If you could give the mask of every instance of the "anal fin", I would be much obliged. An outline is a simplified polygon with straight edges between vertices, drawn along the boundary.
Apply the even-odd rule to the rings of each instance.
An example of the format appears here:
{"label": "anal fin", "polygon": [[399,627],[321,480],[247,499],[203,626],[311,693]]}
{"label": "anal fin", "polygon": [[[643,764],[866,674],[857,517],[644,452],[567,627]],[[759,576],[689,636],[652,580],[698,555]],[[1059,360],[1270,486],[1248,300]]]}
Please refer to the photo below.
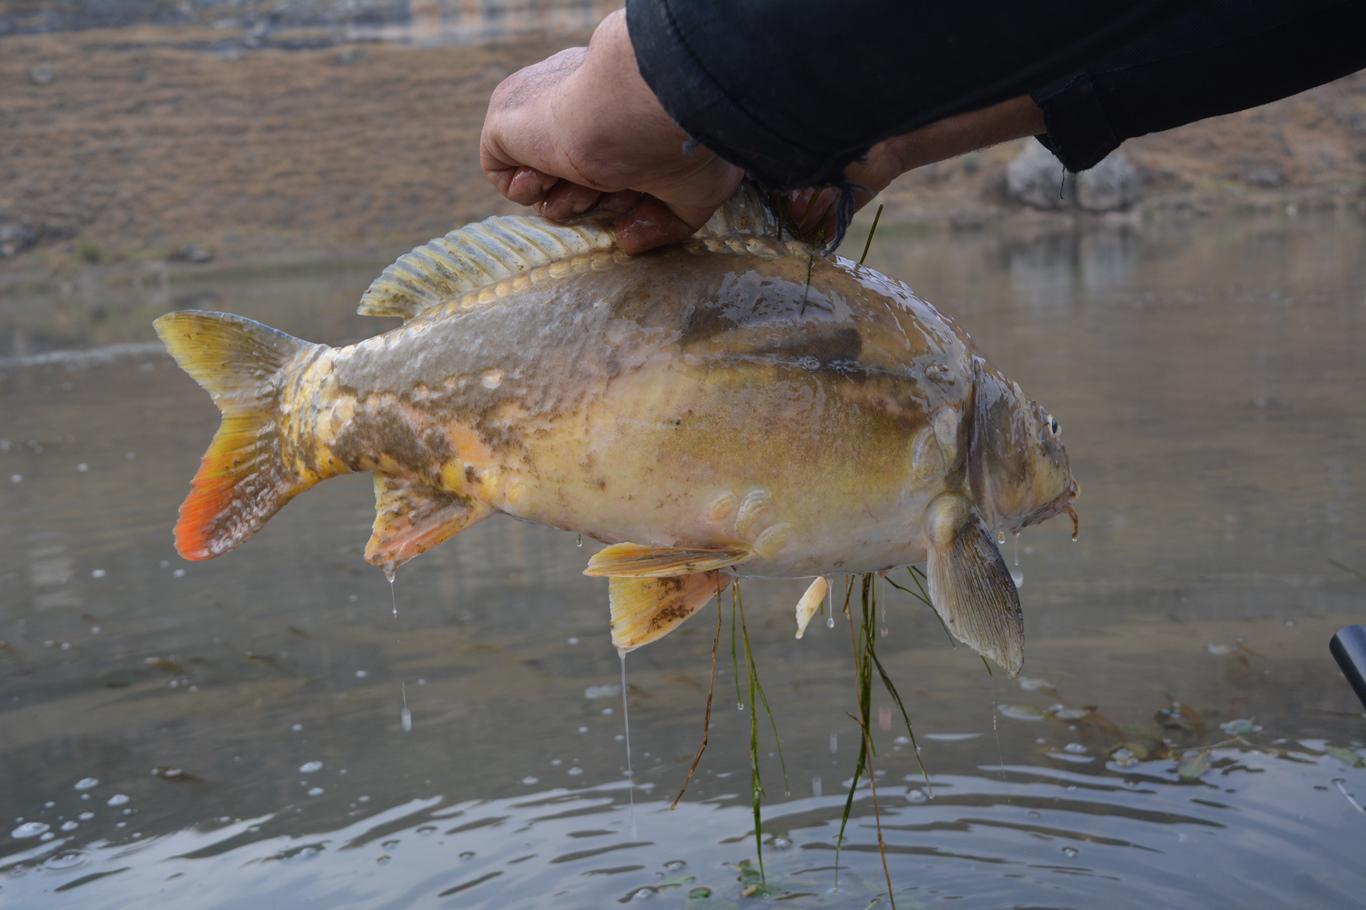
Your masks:
{"label": "anal fin", "polygon": [[376,514],[371,537],[365,549],[365,560],[373,565],[396,567],[433,548],[488,515],[492,508],[479,500],[443,491],[398,477],[375,474]]}
{"label": "anal fin", "polygon": [[716,570],[692,575],[657,578],[614,577],[610,581],[611,636],[614,646],[624,653],[662,638],[700,609],[730,583],[731,578]]}
{"label": "anal fin", "polygon": [[629,577],[667,577],[696,574],[740,564],[753,557],[753,551],[748,547],[742,546],[715,548],[683,548],[651,547],[629,543],[619,543],[608,546],[594,555],[583,573],[590,576]]}
{"label": "anal fin", "polygon": [[1013,679],[1022,669],[1024,637],[1023,619],[1018,593],[1007,566],[974,509],[960,497],[945,495],[933,502],[927,511],[927,530],[929,539],[928,576],[930,597],[935,609],[952,635],[1007,671]]}

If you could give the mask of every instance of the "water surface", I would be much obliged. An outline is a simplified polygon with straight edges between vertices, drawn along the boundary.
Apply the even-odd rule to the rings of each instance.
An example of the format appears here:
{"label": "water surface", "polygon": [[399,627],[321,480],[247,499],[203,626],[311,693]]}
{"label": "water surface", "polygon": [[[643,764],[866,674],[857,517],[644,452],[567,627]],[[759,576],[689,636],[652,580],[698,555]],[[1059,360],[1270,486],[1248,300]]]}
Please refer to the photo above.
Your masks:
{"label": "water surface", "polygon": [[[205,395],[151,344],[150,319],[174,307],[238,311],[316,341],[350,342],[382,326],[349,314],[382,262],[260,276],[148,276],[113,289],[87,277],[51,291],[7,295],[0,318],[0,907],[566,907],[650,901],[663,906],[737,906],[753,881],[747,711],[736,711],[726,615],[710,747],[681,807],[668,809],[701,734],[714,612],[628,659],[634,789],[626,775],[617,657],[608,640],[605,583],[579,574],[591,550],[568,534],[496,518],[402,569],[394,589],[360,559],[373,513],[368,478],[342,478],[300,497],[240,551],[212,563],[184,564],[170,546],[174,513],[217,419]],[[931,613],[893,590],[880,655],[905,696],[933,786],[926,787],[889,698],[875,696],[878,796],[898,907],[1366,907],[1364,717],[1326,652],[1333,629],[1366,616],[1366,579],[1334,564],[1366,571],[1366,407],[1366,230],[1358,221],[1192,226],[1014,240],[990,234],[932,238],[881,231],[869,263],[903,278],[963,324],[993,361],[1059,417],[1083,492],[1080,542],[1054,521],[1020,539],[1028,643],[1024,680],[989,677],[973,653],[949,645]],[[787,906],[865,908],[883,889],[870,793],[860,788],[836,879],[834,842],[858,742],[848,625],[815,623],[802,642],[791,638],[799,582],[746,582],[749,625],[782,740],[788,783],[764,735],[765,861],[771,893]]]}

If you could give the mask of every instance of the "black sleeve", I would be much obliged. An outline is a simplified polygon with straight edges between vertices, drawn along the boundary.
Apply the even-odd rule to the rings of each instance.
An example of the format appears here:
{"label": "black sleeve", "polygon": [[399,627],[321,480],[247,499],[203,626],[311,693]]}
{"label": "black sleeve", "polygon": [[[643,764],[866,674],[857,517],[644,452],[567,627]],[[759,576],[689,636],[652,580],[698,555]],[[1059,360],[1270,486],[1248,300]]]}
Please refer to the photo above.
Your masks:
{"label": "black sleeve", "polygon": [[1044,113],[1047,134],[1038,138],[1073,172],[1091,167],[1129,138],[1264,104],[1352,73],[1366,65],[1366,4],[1360,0],[1259,0],[1218,0],[1175,11],[1155,21],[1125,44],[1082,64],[1070,75],[1031,94]]}
{"label": "black sleeve", "polygon": [[[876,142],[932,122],[1024,94],[1033,94],[1044,110],[1052,149],[1070,166],[1087,166],[1127,137],[1287,95],[1361,66],[1363,0],[1137,0],[1119,5],[1085,0],[997,0],[929,4],[903,0],[627,0],[627,20],[641,74],[669,113],[693,138],[773,188],[839,183],[844,167]],[[1261,57],[1283,23],[1299,23],[1288,47]]]}

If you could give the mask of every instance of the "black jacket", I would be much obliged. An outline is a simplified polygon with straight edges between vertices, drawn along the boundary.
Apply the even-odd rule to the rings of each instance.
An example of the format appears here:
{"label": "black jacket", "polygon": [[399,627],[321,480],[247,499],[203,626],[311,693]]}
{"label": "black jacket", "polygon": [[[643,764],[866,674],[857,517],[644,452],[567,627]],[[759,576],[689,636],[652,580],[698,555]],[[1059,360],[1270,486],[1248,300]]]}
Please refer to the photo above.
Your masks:
{"label": "black jacket", "polygon": [[1130,137],[1269,102],[1366,67],[1366,0],[1132,0],[1126,4],[1092,0],[1053,0],[926,3],[913,0],[627,0],[628,25],[641,73],[668,112],[693,138],[769,186],[786,188],[839,182],[843,168],[877,142],[952,115],[1029,93],[1044,111],[1047,134],[1039,137],[1071,171],[1089,168]]}

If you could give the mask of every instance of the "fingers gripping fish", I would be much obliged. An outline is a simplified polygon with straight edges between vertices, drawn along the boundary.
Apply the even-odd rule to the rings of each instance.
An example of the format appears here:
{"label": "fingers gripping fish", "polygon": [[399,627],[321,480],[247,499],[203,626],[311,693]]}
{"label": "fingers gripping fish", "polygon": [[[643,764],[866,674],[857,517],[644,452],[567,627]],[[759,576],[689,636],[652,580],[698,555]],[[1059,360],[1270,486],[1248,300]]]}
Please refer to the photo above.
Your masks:
{"label": "fingers gripping fish", "polygon": [[609,577],[613,642],[628,651],[668,634],[738,575],[809,577],[926,563],[931,600],[953,635],[1014,674],[1022,663],[1023,629],[1018,594],[988,529],[1017,530],[1071,509],[1077,490],[1053,419],[974,351],[967,335],[897,280],[790,239],[751,190],[744,190],[685,245],[631,258],[614,248],[610,231],[590,225],[560,226],[533,217],[498,217],[454,231],[408,253],[383,272],[362,297],[361,314],[402,317],[403,325],[354,345],[336,348],[306,342],[235,315],[185,311],[160,317],[155,328],[178,363],[210,393],[224,417],[181,509],[175,545],[187,560],[209,559],[237,547],[296,494],[329,477],[364,470],[375,475],[376,516],[365,560],[392,569],[496,512],[580,533],[611,544],[591,558],[585,574]]}

